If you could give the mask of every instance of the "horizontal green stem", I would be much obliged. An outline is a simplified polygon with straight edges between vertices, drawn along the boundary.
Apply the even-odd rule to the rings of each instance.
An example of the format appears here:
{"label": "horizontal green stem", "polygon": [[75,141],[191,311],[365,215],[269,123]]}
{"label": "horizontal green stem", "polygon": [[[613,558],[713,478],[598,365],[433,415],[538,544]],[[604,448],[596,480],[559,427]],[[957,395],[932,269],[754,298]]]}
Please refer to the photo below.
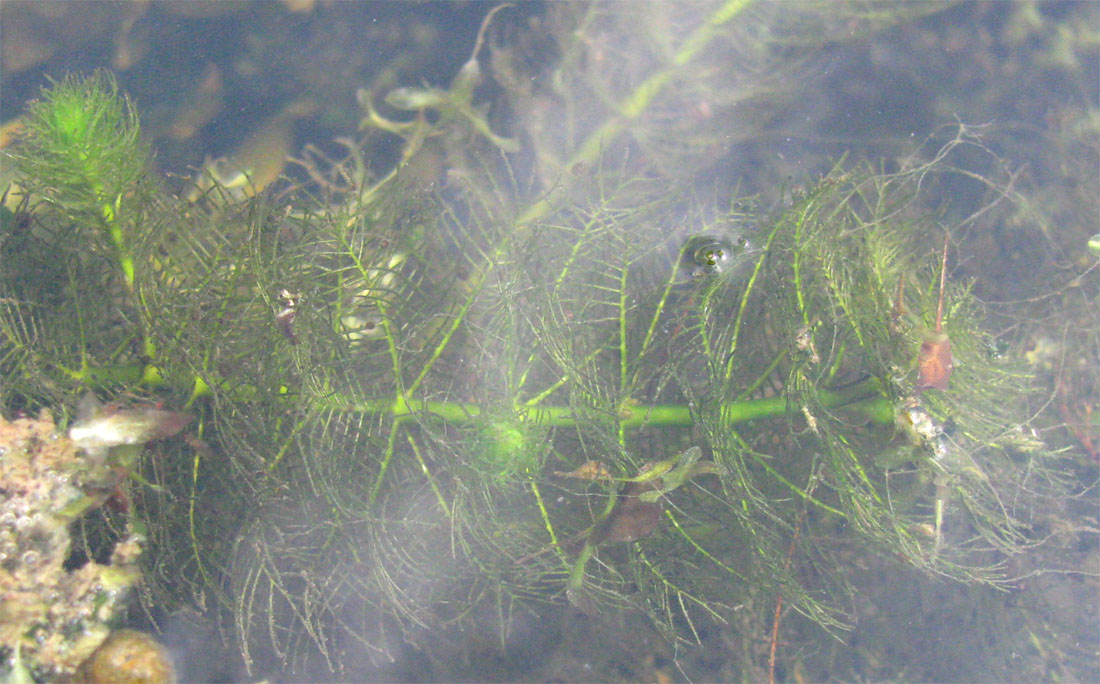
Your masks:
{"label": "horizontal green stem", "polygon": [[[449,423],[460,424],[478,421],[482,415],[482,407],[472,403],[458,402],[410,400],[396,402],[379,399],[354,403],[338,402],[334,405],[347,411],[377,414],[390,414],[399,418],[416,414],[429,414]],[[873,378],[839,390],[822,390],[818,397],[821,404],[828,408],[844,407],[877,423],[888,423],[894,421],[894,409],[892,403],[878,392],[878,383]],[[694,421],[690,408],[685,405],[635,405],[620,411],[619,420],[623,427],[685,427],[693,425]],[[730,402],[722,405],[721,411],[728,422],[736,423],[759,419],[779,417],[800,411],[800,407],[790,405],[785,396],[764,399]],[[541,426],[567,427],[575,425],[577,418],[569,406],[542,406],[532,409],[522,416],[523,420]]]}
{"label": "horizontal green stem", "polygon": [[[484,412],[482,405],[468,402],[378,399],[348,402],[344,396],[316,399],[322,406],[353,413],[387,414],[399,419],[428,414],[452,424],[467,424],[480,420]],[[817,400],[823,407],[845,409],[862,415],[873,422],[884,424],[894,421],[894,407],[891,401],[880,393],[878,380],[871,378],[840,389],[818,391]],[[620,409],[618,419],[624,428],[655,427],[687,427],[694,424],[691,408],[681,404],[636,404]],[[723,403],[720,410],[724,420],[731,424],[783,416],[801,411],[801,406],[791,404],[788,397],[775,397]],[[82,373],[82,380],[91,384],[116,385],[140,382],[148,386],[159,386],[165,383],[158,369],[151,365],[144,368],[122,366],[88,369]],[[539,405],[521,414],[521,419],[534,425],[560,427],[574,426],[578,420],[569,406]],[[191,388],[193,400],[212,391],[205,382],[197,382]],[[243,401],[247,401],[248,388],[236,387],[233,391]]]}
{"label": "horizontal green stem", "polygon": [[[319,403],[335,410],[366,413],[382,413],[399,419],[419,415],[435,416],[446,422],[460,424],[482,420],[483,406],[463,401],[427,401],[420,399],[370,399],[351,402],[340,396],[317,399]],[[826,408],[843,408],[857,413],[874,422],[889,423],[894,419],[893,403],[882,395],[876,377],[843,388],[817,390],[817,401]],[[695,422],[690,408],[681,404],[639,404],[620,408],[618,420],[624,428],[659,427],[690,427]],[[111,366],[85,369],[77,378],[90,385],[119,385],[140,384],[151,387],[164,385],[165,381],[156,365],[141,366]],[[802,411],[802,406],[792,404],[787,396],[726,402],[720,410],[724,419],[730,423],[781,417]],[[570,427],[577,422],[571,407],[539,405],[520,415],[520,419],[539,426]],[[198,382],[190,387],[191,401],[211,393],[206,383]],[[237,387],[232,390],[243,401],[248,401],[249,388]],[[290,389],[282,388],[283,394],[290,394]]]}

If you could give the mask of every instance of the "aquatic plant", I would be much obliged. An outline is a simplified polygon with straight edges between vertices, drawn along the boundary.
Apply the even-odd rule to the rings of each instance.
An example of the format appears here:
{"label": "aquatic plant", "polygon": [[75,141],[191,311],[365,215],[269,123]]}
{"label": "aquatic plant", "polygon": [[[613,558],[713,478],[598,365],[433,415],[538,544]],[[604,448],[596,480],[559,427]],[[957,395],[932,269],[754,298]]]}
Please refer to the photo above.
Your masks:
{"label": "aquatic plant", "polygon": [[[27,205],[23,219],[5,226],[0,284],[0,399],[5,407],[70,406],[90,386],[109,394],[150,392],[202,414],[192,439],[167,443],[144,461],[131,515],[141,518],[152,540],[145,580],[162,606],[202,603],[225,616],[247,664],[309,672],[354,667],[343,654],[354,648],[392,659],[399,641],[421,644],[425,629],[459,626],[491,616],[502,645],[516,616],[567,602],[589,614],[616,607],[642,610],[670,640],[698,641],[698,624],[728,621],[738,606],[781,599],[826,630],[845,626],[851,564],[872,553],[955,580],[991,584],[1004,581],[1006,560],[1035,544],[1027,520],[1046,498],[1062,490],[1056,459],[1026,432],[1026,372],[988,354],[979,305],[945,270],[944,230],[918,190],[933,178],[959,173],[953,154],[983,149],[965,128],[927,159],[918,150],[893,172],[846,160],[771,205],[722,187],[703,193],[691,168],[718,148],[734,107],[770,96],[741,75],[769,63],[782,41],[753,39],[751,4],[733,0],[711,7],[558,6],[541,29],[477,47],[449,87],[362,94],[365,125],[399,137],[403,154],[392,172],[373,175],[356,145],[334,166],[310,165],[315,184],[291,195],[190,203],[154,192],[129,109],[105,76],[63,80],[32,105],[29,132],[16,154]],[[921,383],[920,346],[931,329],[950,339],[951,377]],[[483,70],[495,80],[514,121],[474,95]],[[54,114],[71,96],[88,100],[88,127]],[[633,61],[616,63],[607,56],[608,37],[628,34]],[[769,18],[773,31],[796,33],[803,17]],[[73,129],[119,144],[76,146]],[[849,22],[881,21],[852,11]]]}

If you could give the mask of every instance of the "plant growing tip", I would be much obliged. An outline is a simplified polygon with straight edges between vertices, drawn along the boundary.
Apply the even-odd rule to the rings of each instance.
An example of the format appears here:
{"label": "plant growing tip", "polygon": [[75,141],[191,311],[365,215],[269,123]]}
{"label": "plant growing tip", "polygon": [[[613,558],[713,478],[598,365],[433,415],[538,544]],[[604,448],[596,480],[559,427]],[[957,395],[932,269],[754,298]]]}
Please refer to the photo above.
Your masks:
{"label": "plant growing tip", "polygon": [[[95,210],[107,224],[115,220],[114,207],[121,193],[145,171],[145,148],[140,144],[138,117],[129,99],[118,92],[117,83],[108,72],[98,71],[88,78],[71,75],[43,90],[41,98],[29,105],[26,141],[31,147],[21,159],[27,166],[28,178],[49,178],[65,196],[66,204],[78,199],[75,203]],[[42,171],[41,175],[32,175],[30,171]]]}
{"label": "plant growing tip", "polygon": [[107,235],[114,246],[127,287],[133,289],[135,273],[131,247],[120,217],[127,205],[137,202],[133,192],[146,173],[147,147],[140,141],[138,116],[128,97],[119,93],[116,81],[107,71],[97,71],[87,78],[71,75],[43,90],[40,99],[29,105],[25,136],[15,155],[29,194],[50,198],[53,205],[64,209],[75,226],[93,226]]}

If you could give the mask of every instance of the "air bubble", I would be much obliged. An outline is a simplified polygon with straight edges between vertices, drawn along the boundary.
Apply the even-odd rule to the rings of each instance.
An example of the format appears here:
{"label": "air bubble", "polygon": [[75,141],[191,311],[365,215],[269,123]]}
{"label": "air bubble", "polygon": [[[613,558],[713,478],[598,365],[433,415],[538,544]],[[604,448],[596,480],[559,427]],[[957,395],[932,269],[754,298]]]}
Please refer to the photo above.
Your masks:
{"label": "air bubble", "polygon": [[757,252],[749,238],[741,234],[731,240],[727,240],[710,235],[697,235],[689,239],[682,251],[682,267],[691,275],[692,279],[701,279],[743,271],[747,273],[749,269],[738,269],[742,264],[751,263],[744,257]]}
{"label": "air bubble", "polygon": [[719,242],[715,241],[701,246],[696,249],[694,256],[695,264],[705,268],[719,270],[729,257],[726,246]]}
{"label": "air bubble", "polygon": [[705,278],[720,273],[729,261],[734,252],[726,242],[712,236],[703,235],[690,238],[683,251],[684,265],[693,278]]}

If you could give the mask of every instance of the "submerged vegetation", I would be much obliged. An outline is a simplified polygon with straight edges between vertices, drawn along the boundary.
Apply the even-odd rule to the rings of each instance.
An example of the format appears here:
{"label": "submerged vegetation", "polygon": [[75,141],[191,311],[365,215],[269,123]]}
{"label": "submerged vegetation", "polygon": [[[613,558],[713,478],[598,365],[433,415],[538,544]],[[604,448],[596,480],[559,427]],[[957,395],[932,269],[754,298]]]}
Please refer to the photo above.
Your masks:
{"label": "submerged vegetation", "polygon": [[[364,673],[355,650],[385,662],[432,631],[492,620],[497,640],[507,646],[514,621],[568,604],[591,615],[623,607],[643,612],[672,641],[698,642],[704,625],[730,622],[747,605],[760,619],[777,600],[826,630],[844,630],[854,609],[854,568],[876,555],[945,579],[997,586],[1013,580],[1012,559],[1050,540],[1033,523],[1071,488],[1061,458],[1033,436],[1027,365],[996,353],[969,284],[951,277],[955,230],[979,216],[928,203],[921,188],[955,177],[981,181],[985,208],[1009,196],[1005,178],[970,171],[972,158],[995,159],[966,125],[885,169],[849,159],[766,202],[718,184],[704,192],[697,175],[735,119],[732,112],[771,95],[738,80],[796,42],[753,40],[751,3],[731,0],[708,10],[660,6],[668,31],[631,34],[633,62],[612,64],[605,38],[654,6],[557,5],[538,30],[493,40],[489,16],[471,56],[448,86],[361,94],[365,136],[396,135],[402,150],[392,171],[379,172],[351,142],[344,160],[303,160],[312,183],[277,196],[267,191],[245,199],[212,180],[200,198],[180,200],[156,189],[133,108],[105,74],[60,80],[29,106],[26,135],[13,153],[23,205],[6,219],[0,247],[0,405],[6,409],[73,408],[89,387],[103,396],[152,395],[198,416],[187,437],[161,442],[133,473],[128,510],[104,513],[92,542],[109,545],[111,527],[132,516],[148,531],[145,586],[157,606],[201,605],[222,619],[247,664],[259,671]],[[852,14],[847,21],[872,29],[881,16]],[[798,25],[769,17],[774,30],[797,35]],[[498,88],[491,102],[476,88],[490,78]]]}

